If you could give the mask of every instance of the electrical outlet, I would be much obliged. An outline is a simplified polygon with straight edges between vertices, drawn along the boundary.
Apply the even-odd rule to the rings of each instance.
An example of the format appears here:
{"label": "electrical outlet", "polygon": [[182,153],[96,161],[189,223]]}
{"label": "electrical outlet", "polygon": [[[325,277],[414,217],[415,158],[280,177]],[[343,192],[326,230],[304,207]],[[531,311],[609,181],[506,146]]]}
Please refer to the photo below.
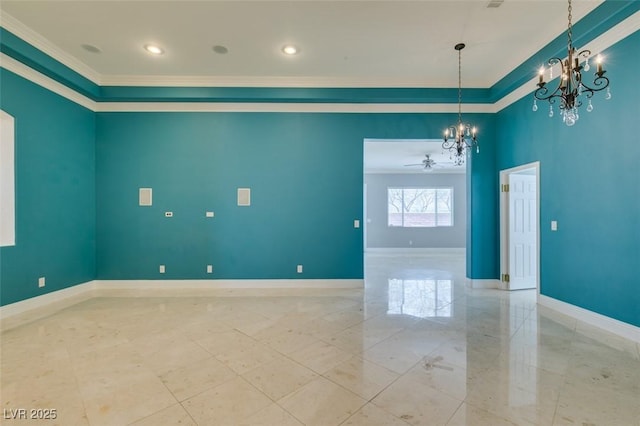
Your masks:
{"label": "electrical outlet", "polygon": [[214,212],[212,211],[207,211],[205,216],[208,218],[213,218],[214,216]]}
{"label": "electrical outlet", "polygon": [[160,265],[159,268],[159,272],[162,274],[166,273],[165,272],[165,265]]}
{"label": "electrical outlet", "polygon": [[297,273],[302,273],[303,271],[303,265],[297,265]]}
{"label": "electrical outlet", "polygon": [[40,277],[38,280],[38,287],[40,288],[45,287],[45,277]]}
{"label": "electrical outlet", "polygon": [[360,228],[360,220],[356,220],[358,219],[354,220],[354,228]]}
{"label": "electrical outlet", "polygon": [[165,217],[169,218],[173,217],[173,212],[168,211],[166,212],[165,213]]}
{"label": "electrical outlet", "polygon": [[207,265],[207,273],[209,274],[213,273],[213,266],[211,265]]}
{"label": "electrical outlet", "polygon": [[551,230],[553,231],[557,231],[557,221],[553,220],[555,221],[551,221]]}

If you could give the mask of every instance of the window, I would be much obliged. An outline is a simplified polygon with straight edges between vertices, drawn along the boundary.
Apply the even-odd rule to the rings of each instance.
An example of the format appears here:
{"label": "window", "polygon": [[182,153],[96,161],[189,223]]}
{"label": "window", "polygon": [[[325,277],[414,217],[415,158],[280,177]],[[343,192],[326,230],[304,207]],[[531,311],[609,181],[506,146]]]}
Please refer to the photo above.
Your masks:
{"label": "window", "polygon": [[453,226],[453,188],[388,188],[388,227],[434,227]]}
{"label": "window", "polygon": [[0,246],[11,246],[15,245],[15,198],[14,175],[14,120],[12,116],[0,110]]}

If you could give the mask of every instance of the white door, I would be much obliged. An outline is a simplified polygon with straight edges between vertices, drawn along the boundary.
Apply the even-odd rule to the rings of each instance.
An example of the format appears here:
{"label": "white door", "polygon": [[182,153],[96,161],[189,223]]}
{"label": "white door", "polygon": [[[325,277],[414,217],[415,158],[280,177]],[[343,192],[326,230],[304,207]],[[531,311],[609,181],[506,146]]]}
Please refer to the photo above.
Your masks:
{"label": "white door", "polygon": [[536,288],[537,261],[537,250],[536,246],[537,234],[536,176],[528,171],[509,174],[509,290]]}

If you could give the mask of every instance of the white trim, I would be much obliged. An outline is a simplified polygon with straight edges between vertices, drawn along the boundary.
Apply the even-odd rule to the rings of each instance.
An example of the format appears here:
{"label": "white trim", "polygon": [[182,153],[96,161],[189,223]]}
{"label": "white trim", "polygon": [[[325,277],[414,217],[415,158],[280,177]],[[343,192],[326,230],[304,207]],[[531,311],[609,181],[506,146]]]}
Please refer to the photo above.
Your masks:
{"label": "white trim", "polygon": [[162,295],[168,297],[172,296],[221,295],[214,290],[227,290],[222,295],[230,295],[235,290],[312,290],[335,289],[364,289],[364,279],[253,279],[239,280],[221,279],[219,280],[99,280],[91,281],[0,307],[0,329],[4,330],[25,322],[31,321],[48,315],[94,297],[141,297]]}
{"label": "white trim", "polygon": [[[63,309],[89,299],[93,297],[95,286],[95,281],[91,281],[31,298],[0,307],[0,329],[4,330],[12,327],[16,325],[16,320],[19,322],[31,321],[46,316]],[[14,318],[19,315],[23,318]]]}
{"label": "white trim", "polygon": [[541,294],[538,294],[538,304],[554,310],[583,322],[637,343],[640,343],[640,328],[632,325],[597,313]]}
{"label": "white trim", "polygon": [[14,17],[4,11],[0,11],[0,25],[4,28],[49,56],[96,84],[100,84],[101,80],[100,74],[73,56],[56,46],[43,36],[25,25]]}
{"label": "white trim", "polygon": [[477,289],[502,289],[502,285],[500,281],[496,279],[469,279],[468,277],[467,281],[470,288]]}
{"label": "white trim", "polygon": [[366,248],[364,252],[368,255],[430,255],[428,256],[437,255],[466,255],[466,248],[417,248]]}
{"label": "white trim", "polygon": [[[370,103],[288,103],[266,102],[245,103],[209,102],[98,102],[95,112],[267,112],[320,113],[326,112],[337,113],[454,113],[458,111],[458,104],[418,104]],[[463,109],[468,113],[493,113],[493,106],[489,104],[463,104]]]}
{"label": "white trim", "polygon": [[[321,112],[404,113],[446,113],[457,112],[457,104],[360,104],[292,103],[202,103],[114,102],[96,103],[47,77],[2,54],[0,60],[1,66],[96,112],[150,112],[154,111],[179,112]],[[75,58],[67,54],[5,12],[0,14],[0,25],[41,50],[98,85],[106,86],[111,85],[134,86],[141,85],[159,87],[194,87],[316,87],[425,87],[424,81],[408,81],[398,84],[386,80],[353,78],[339,79],[310,77],[288,78],[219,77],[215,78],[196,76],[189,77],[171,76],[102,76]],[[640,29],[640,12],[636,12],[584,46],[595,54],[611,46]],[[493,104],[462,104],[466,113],[497,113],[534,91],[538,76],[534,76],[529,81],[505,96]],[[18,69],[18,63],[23,68]]]}
{"label": "white trim", "polygon": [[[640,29],[640,11],[638,11],[588,43],[578,50],[589,49],[595,55],[617,43]],[[533,92],[536,86],[538,77],[535,75],[528,82],[516,89],[493,104],[494,112],[498,112]]]}
{"label": "white trim", "polygon": [[96,290],[100,291],[125,290],[140,290],[144,291],[155,290],[199,290],[222,289],[360,289],[364,287],[364,279],[205,279],[201,280],[96,280]]}
{"label": "white trim", "polygon": [[442,84],[438,85],[426,78],[417,78],[413,79],[344,77],[306,76],[296,77],[274,76],[265,77],[245,76],[186,76],[164,75],[110,75],[99,78],[102,86],[122,86],[127,87],[131,86],[162,87],[248,87],[257,88],[261,87],[294,88],[427,88],[448,88]]}
{"label": "white trim", "polygon": [[0,67],[12,72],[38,85],[70,100],[73,102],[93,111],[96,111],[96,102],[84,96],[62,84],[52,79],[3,53],[0,53]]}
{"label": "white trim", "polygon": [[15,246],[15,144],[15,118],[3,110],[0,110],[0,218],[0,247],[11,246]]}

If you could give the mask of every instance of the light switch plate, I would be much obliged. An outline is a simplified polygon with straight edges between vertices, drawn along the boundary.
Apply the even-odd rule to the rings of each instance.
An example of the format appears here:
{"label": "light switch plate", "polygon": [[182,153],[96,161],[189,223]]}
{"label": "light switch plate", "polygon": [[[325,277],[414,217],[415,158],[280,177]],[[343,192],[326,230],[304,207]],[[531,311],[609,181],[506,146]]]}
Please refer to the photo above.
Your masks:
{"label": "light switch plate", "polygon": [[553,220],[555,221],[551,221],[551,230],[553,231],[557,231],[557,221]]}
{"label": "light switch plate", "polygon": [[159,267],[159,271],[161,274],[165,273],[165,265],[160,265]]}
{"label": "light switch plate", "polygon": [[212,211],[207,211],[206,213],[206,217],[209,218],[213,218],[214,216],[214,212]]}
{"label": "light switch plate", "polygon": [[354,228],[360,228],[360,221],[356,219],[355,221],[354,219]]}
{"label": "light switch plate", "polygon": [[40,277],[38,280],[38,287],[40,288],[45,287],[45,281],[46,283],[45,277]]}
{"label": "light switch plate", "polygon": [[303,271],[303,265],[297,265],[297,273],[302,273]]}
{"label": "light switch plate", "polygon": [[213,273],[213,266],[211,265],[207,265],[207,273],[209,274]]}

